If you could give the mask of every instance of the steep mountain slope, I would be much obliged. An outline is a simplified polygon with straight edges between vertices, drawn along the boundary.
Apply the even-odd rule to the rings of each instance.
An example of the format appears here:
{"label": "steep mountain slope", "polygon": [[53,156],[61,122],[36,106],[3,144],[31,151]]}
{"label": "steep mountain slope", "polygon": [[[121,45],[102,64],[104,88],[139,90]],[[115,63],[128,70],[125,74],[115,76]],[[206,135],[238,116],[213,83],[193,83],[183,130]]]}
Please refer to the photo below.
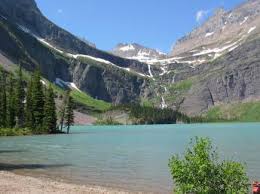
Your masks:
{"label": "steep mountain slope", "polygon": [[133,69],[145,74],[149,71],[147,65],[136,61],[124,59],[119,57],[114,56],[106,52],[97,49],[91,46],[63,29],[62,29],[51,22],[45,17],[42,14],[38,8],[34,0],[22,0],[24,1],[16,0],[2,0],[0,3],[0,14],[17,24],[22,28],[29,31],[40,39],[42,39],[51,45],[54,45],[57,49],[74,54],[90,55],[94,57],[103,59],[122,67],[129,68]]}
{"label": "steep mountain slope", "polygon": [[44,76],[48,79],[53,82],[58,78],[68,82],[72,82],[76,84],[78,88],[96,98],[116,103],[126,103],[138,101],[143,91],[144,86],[149,82],[149,74],[148,65],[134,60],[130,60],[118,57],[92,47],[71,34],[55,25],[43,16],[37,7],[34,0],[4,0],[0,2],[0,35],[1,43],[0,47],[1,55],[16,64],[20,63],[27,70],[32,71],[36,66],[40,66]]}
{"label": "steep mountain slope", "polygon": [[232,103],[238,104],[244,102],[260,100],[260,25],[260,0],[250,0],[231,11],[219,10],[201,26],[177,42],[170,56],[137,44],[120,44],[110,53],[99,50],[82,40],[55,25],[42,15],[34,0],[0,0],[0,63],[4,64],[4,68],[11,71],[14,65],[20,63],[26,70],[31,71],[38,65],[41,69],[45,78],[54,83],[68,83],[96,98],[117,104],[126,103],[143,103],[163,108],[167,107],[180,110],[190,115],[198,115],[203,114],[214,107]]}
{"label": "steep mountain slope", "polygon": [[152,101],[156,104],[161,104],[161,107],[170,107],[179,109],[190,115],[197,115],[201,113],[206,112],[213,107],[223,104],[240,103],[251,101],[259,101],[260,97],[260,62],[259,49],[260,39],[260,1],[249,0],[239,6],[232,11],[226,12],[223,10],[219,10],[200,27],[196,29],[187,36],[178,41],[173,50],[172,55],[165,59],[154,61],[149,64],[152,66],[157,66],[161,68],[161,73],[155,77],[157,81],[157,86],[154,90],[156,94]]}
{"label": "steep mountain slope", "polygon": [[[246,35],[251,33],[257,28],[259,28],[260,14],[260,0],[249,0],[237,7],[233,10],[226,12],[225,10],[221,9],[216,10],[214,15],[210,18],[201,26],[195,29],[189,34],[180,39],[173,48],[172,52],[172,56],[176,56],[189,51],[193,51],[193,53],[197,53],[203,49],[200,48],[205,47],[204,50],[209,49],[214,45],[215,48],[220,48],[224,46],[231,45],[230,43],[234,43],[229,49],[238,45],[235,42],[236,40],[243,39]],[[209,52],[206,54],[210,54]]]}
{"label": "steep mountain slope", "polygon": [[163,53],[157,50],[148,48],[136,43],[130,44],[123,44],[121,43],[117,45],[111,52],[115,55],[126,58],[131,59],[137,60],[141,62],[149,63],[149,61],[157,60],[166,58],[166,54]]}
{"label": "steep mountain slope", "polygon": [[184,112],[194,115],[200,112],[204,112],[214,106],[222,104],[227,104],[237,102],[243,102],[259,100],[260,98],[260,57],[259,53],[260,47],[260,35],[256,36],[251,36],[246,42],[236,49],[211,63],[198,66],[195,71],[189,73],[186,80],[192,80],[192,84],[184,97],[180,106]]}

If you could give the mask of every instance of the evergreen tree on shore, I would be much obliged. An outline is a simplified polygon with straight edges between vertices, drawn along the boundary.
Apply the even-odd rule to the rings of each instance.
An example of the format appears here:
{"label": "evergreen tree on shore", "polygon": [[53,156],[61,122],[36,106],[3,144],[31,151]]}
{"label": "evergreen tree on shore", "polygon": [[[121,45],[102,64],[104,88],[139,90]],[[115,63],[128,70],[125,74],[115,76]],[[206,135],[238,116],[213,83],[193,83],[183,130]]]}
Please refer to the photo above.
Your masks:
{"label": "evergreen tree on shore", "polygon": [[68,89],[63,97],[61,106],[59,111],[60,119],[59,123],[60,127],[60,131],[64,131],[63,130],[65,115],[66,107],[68,99],[69,95],[70,97],[70,92]]}
{"label": "evergreen tree on shore", "polygon": [[74,124],[74,120],[73,105],[73,100],[71,96],[69,96],[67,100],[67,102],[65,112],[65,123],[67,128],[67,132],[69,135],[70,127]]}
{"label": "evergreen tree on shore", "polygon": [[[33,74],[30,81],[26,84],[26,80],[23,80],[22,68],[20,67],[15,80],[13,77],[13,75],[6,72],[0,68],[0,128],[15,128],[19,129],[26,128],[35,134],[48,133],[57,133],[57,120],[55,100],[55,95],[54,91],[52,87],[45,87],[41,80],[41,75],[38,68]],[[62,120],[61,122],[63,127],[63,121],[67,128],[67,132],[69,132],[70,126],[73,125],[74,120],[72,100],[68,91],[65,96],[63,100],[63,105],[61,110]]]}
{"label": "evergreen tree on shore", "polygon": [[16,82],[15,91],[15,99],[16,117],[17,122],[16,124],[18,128],[20,128],[24,127],[24,103],[25,93],[23,85],[23,79],[22,70],[21,66],[19,67],[18,78]]}
{"label": "evergreen tree on shore", "polygon": [[32,86],[32,111],[34,120],[34,124],[36,128],[36,130],[41,130],[43,126],[44,110],[44,98],[43,87],[41,82],[41,78],[40,71],[38,68],[34,73],[33,77]]}
{"label": "evergreen tree on shore", "polygon": [[6,73],[2,70],[0,70],[0,126],[5,127],[6,127],[6,116],[7,110],[6,93]]}
{"label": "evergreen tree on shore", "polygon": [[49,87],[46,91],[45,97],[44,110],[43,128],[49,132],[50,133],[55,133],[56,131],[56,125],[57,121],[56,110],[54,96],[55,98],[54,93],[52,87]]}
{"label": "evergreen tree on shore", "polygon": [[9,128],[13,128],[15,125],[15,103],[14,86],[14,80],[12,74],[9,76],[9,80],[7,86],[8,84],[8,90],[7,107],[7,127]]}
{"label": "evergreen tree on shore", "polygon": [[26,98],[25,115],[25,126],[31,129],[34,129],[35,128],[34,124],[33,111],[32,94],[32,77],[27,87]]}

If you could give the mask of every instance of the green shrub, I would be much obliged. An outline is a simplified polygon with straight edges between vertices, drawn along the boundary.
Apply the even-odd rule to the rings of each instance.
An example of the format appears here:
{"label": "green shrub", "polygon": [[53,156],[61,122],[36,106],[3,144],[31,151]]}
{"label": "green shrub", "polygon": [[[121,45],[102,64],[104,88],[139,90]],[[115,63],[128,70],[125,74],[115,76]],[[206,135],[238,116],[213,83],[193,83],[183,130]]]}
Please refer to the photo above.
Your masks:
{"label": "green shrub", "polygon": [[185,91],[189,90],[192,86],[192,80],[185,80],[178,82],[172,85],[171,85],[169,89],[171,93]]}
{"label": "green shrub", "polygon": [[95,123],[95,125],[122,125],[118,122],[116,121],[111,117],[107,117],[109,118],[102,119],[98,119]]}
{"label": "green shrub", "polygon": [[205,116],[209,119],[224,118],[226,118],[232,121],[253,122],[259,122],[260,120],[260,101],[254,101],[256,102],[235,103],[222,105],[216,106],[210,109]]}
{"label": "green shrub", "polygon": [[245,171],[245,167],[241,164],[237,162],[231,161],[224,161],[220,162],[217,152],[213,148],[211,141],[207,138],[196,138],[194,143],[192,142],[193,147],[187,149],[185,153],[183,160],[177,154],[170,159],[169,164],[170,169],[174,182],[175,188],[175,192],[178,193],[211,194],[237,194],[248,193],[248,186],[249,180],[247,176]]}
{"label": "green shrub", "polygon": [[11,128],[13,129],[7,128],[0,128],[0,136],[20,136],[31,135],[33,134],[31,130],[29,129],[23,129]]}

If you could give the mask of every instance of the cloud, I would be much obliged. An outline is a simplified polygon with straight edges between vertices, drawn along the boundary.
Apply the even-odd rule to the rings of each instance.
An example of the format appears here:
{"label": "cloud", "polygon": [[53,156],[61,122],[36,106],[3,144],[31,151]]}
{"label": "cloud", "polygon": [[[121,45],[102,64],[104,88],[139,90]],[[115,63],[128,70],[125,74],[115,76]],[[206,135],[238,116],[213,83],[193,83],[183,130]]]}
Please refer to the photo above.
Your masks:
{"label": "cloud", "polygon": [[57,11],[59,14],[63,13],[63,10],[62,9],[58,9]]}
{"label": "cloud", "polygon": [[196,21],[199,23],[204,20],[207,15],[208,15],[209,11],[207,10],[199,10],[196,14]]}

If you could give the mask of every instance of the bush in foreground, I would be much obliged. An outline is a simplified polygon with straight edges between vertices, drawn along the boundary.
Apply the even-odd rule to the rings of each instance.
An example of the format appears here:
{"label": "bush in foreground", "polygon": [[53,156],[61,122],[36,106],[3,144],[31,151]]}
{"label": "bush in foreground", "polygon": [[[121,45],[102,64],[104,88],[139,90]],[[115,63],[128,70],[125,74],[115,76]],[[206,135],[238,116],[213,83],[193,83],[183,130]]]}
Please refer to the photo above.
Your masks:
{"label": "bush in foreground", "polygon": [[196,138],[194,143],[193,140],[191,144],[194,147],[189,147],[186,151],[183,159],[180,158],[179,155],[175,155],[170,159],[169,164],[170,170],[174,181],[176,193],[183,193],[206,194],[237,194],[248,193],[248,186],[249,180],[247,176],[245,171],[245,167],[241,164],[237,162],[231,161],[220,161],[217,152],[213,149],[212,142],[207,138]]}

